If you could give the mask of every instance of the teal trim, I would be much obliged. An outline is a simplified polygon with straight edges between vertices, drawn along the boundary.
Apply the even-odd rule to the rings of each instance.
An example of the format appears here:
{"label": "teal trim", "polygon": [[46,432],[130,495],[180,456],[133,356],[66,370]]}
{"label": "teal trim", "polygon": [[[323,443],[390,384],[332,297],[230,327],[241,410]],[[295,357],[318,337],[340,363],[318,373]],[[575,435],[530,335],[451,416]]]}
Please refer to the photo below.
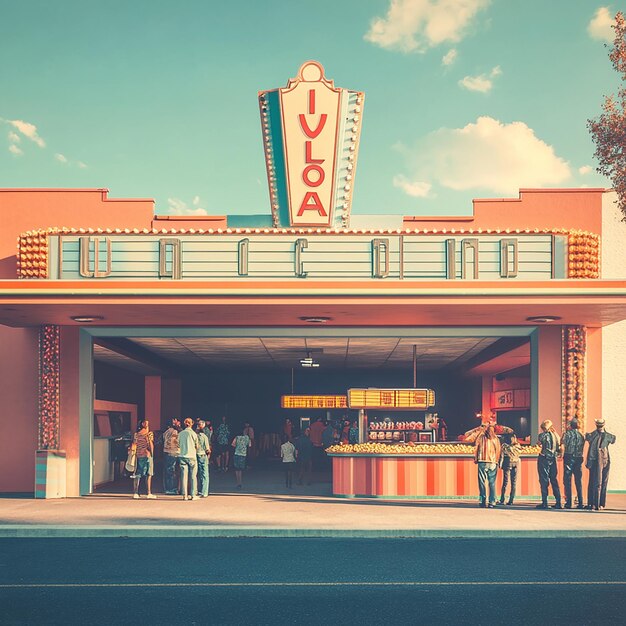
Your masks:
{"label": "teal trim", "polygon": [[437,328],[369,327],[316,328],[302,327],[275,328],[257,327],[239,328],[225,327],[217,328],[155,327],[151,328],[141,327],[92,327],[81,329],[93,337],[260,337],[356,337],[374,338],[395,337],[409,338],[418,337],[496,337],[531,336],[536,329],[532,327],[441,327]]}
{"label": "teal trim", "polygon": [[539,330],[534,328],[530,336],[530,428],[531,444],[536,444],[539,430]]}
{"label": "teal trim", "polygon": [[290,226],[289,205],[288,200],[286,167],[280,101],[280,90],[266,91],[267,108],[272,146],[272,156],[273,158],[279,209],[278,210],[279,225],[284,228]]}
{"label": "teal trim", "polygon": [[79,336],[79,426],[80,433],[79,440],[79,495],[87,495],[92,492],[93,484],[93,355],[93,343],[91,333],[86,329],[80,329]]}
{"label": "teal trim", "polygon": [[250,215],[227,215],[227,228],[273,228],[273,223],[271,214],[252,214]]}

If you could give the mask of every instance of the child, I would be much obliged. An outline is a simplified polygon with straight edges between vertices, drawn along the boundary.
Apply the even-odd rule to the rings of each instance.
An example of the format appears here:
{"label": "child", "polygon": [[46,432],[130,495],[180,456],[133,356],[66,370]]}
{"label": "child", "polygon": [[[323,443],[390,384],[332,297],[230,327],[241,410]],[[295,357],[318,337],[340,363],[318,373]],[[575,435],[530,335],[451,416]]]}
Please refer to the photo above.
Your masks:
{"label": "child", "polygon": [[522,449],[514,433],[509,435],[501,447],[500,466],[503,471],[503,481],[501,493],[501,497],[499,501],[500,505],[504,504],[506,489],[510,478],[511,484],[509,498],[506,505],[512,505],[514,500],[516,489],[516,484],[519,459]]}

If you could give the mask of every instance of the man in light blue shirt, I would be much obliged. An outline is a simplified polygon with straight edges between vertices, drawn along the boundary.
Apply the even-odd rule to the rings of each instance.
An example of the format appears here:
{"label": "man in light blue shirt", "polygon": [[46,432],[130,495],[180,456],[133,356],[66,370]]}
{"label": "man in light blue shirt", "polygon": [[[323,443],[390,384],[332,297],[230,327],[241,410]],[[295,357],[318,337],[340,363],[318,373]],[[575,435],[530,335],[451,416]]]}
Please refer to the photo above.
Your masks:
{"label": "man in light blue shirt", "polygon": [[[197,435],[193,430],[193,420],[187,417],[184,421],[185,429],[179,433],[178,439],[180,452],[179,457],[181,488],[182,496],[184,500],[194,500],[198,499],[197,492],[197,451],[198,439]],[[188,480],[190,477],[191,489],[188,491]]]}

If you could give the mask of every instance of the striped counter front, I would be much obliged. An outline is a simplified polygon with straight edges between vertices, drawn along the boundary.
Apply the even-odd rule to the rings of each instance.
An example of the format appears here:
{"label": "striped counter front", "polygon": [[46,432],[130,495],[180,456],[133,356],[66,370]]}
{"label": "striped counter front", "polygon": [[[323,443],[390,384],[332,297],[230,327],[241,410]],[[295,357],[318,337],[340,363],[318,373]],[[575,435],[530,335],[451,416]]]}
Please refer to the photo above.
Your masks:
{"label": "striped counter front", "polygon": [[[333,470],[333,495],[341,497],[420,498],[430,498],[478,497],[477,467],[471,455],[448,455],[404,454],[400,455],[386,454],[382,455],[368,454],[331,454]],[[521,465],[518,469],[516,497],[540,497],[540,488],[538,480],[536,456],[523,456],[520,460]],[[502,481],[502,472],[498,469],[497,492],[499,498]],[[559,482],[562,482],[562,472],[559,466]]]}

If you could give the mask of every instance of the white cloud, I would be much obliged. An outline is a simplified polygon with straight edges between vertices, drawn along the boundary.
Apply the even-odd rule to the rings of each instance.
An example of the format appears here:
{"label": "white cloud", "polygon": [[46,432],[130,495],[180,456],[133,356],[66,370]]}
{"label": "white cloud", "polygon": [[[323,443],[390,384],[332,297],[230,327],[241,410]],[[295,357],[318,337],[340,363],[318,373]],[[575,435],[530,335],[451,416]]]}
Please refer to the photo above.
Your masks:
{"label": "white cloud", "polygon": [[579,174],[584,175],[586,175],[592,172],[592,167],[588,165],[583,165],[585,166],[581,166],[578,170]]}
{"label": "white cloud", "polygon": [[402,175],[396,175],[393,179],[393,186],[401,189],[408,195],[414,197],[419,197],[423,198],[428,197],[432,186],[430,183],[422,181],[412,181]]}
{"label": "white cloud", "polygon": [[199,206],[200,202],[200,197],[196,195],[196,197],[195,195],[192,201],[192,204],[195,206]]}
{"label": "white cloud", "polygon": [[37,127],[33,124],[20,120],[6,120],[7,123],[11,125],[15,128],[23,135],[32,141],[41,148],[44,148],[46,145],[45,141],[38,135],[37,131]]}
{"label": "white cloud", "polygon": [[8,149],[11,153],[17,156],[19,156],[23,155],[23,151],[16,145],[15,144],[11,144]]}
{"label": "white cloud", "polygon": [[76,164],[78,168],[82,169],[86,169],[87,167],[87,166],[84,162],[80,161],[77,161]]}
{"label": "white cloud", "polygon": [[18,134],[13,131],[9,131],[8,136],[9,141],[13,143],[19,143],[21,142],[21,138]]}
{"label": "white cloud", "polygon": [[363,38],[385,49],[398,50],[405,53],[414,52],[424,52],[428,49],[447,42],[458,43],[466,34],[472,25],[477,13],[489,5],[491,0],[391,0],[386,17],[376,17],[371,21],[370,29]]}
{"label": "white cloud", "polygon": [[55,159],[60,162],[65,164],[66,162],[67,164],[68,160],[64,155],[60,153],[56,153],[54,156]]}
{"label": "white cloud", "polygon": [[442,128],[431,133],[411,147],[399,145],[398,149],[405,154],[413,179],[426,182],[435,182],[444,187],[455,190],[480,189],[503,194],[515,194],[522,187],[543,187],[561,183],[571,176],[569,164],[555,154],[554,148],[538,138],[532,129],[522,122],[503,123],[490,117],[479,117],[476,122],[457,129]]}
{"label": "white cloud", "polygon": [[599,7],[594,16],[589,23],[587,29],[590,36],[594,39],[610,42],[613,42],[615,37],[615,32],[612,27],[615,23],[614,17],[609,10],[608,7]]}
{"label": "white cloud", "polygon": [[466,76],[457,83],[461,86],[471,91],[475,91],[483,93],[489,92],[493,87],[493,79],[503,73],[499,65],[492,69],[489,75],[483,74],[476,76]]}
{"label": "white cloud", "polygon": [[458,56],[458,52],[455,48],[451,48],[443,57],[441,63],[445,66],[449,66],[453,64],[456,60]]}
{"label": "white cloud", "polygon": [[[189,207],[186,202],[178,198],[168,198],[168,207],[164,214],[173,215],[187,215],[191,216],[196,215],[208,215],[207,211],[203,208],[198,207],[196,208]],[[199,198],[196,195],[193,199]]]}

